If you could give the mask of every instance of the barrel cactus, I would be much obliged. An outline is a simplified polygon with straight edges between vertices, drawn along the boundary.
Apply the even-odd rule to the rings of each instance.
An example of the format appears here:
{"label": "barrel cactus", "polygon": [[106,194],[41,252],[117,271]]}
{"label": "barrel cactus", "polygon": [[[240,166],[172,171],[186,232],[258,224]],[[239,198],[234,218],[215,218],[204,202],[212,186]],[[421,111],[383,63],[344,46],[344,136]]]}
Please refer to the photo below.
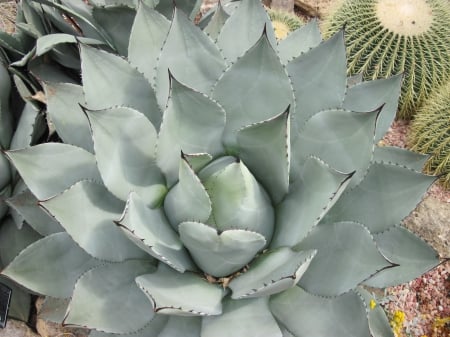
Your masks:
{"label": "barrel cactus", "polygon": [[41,206],[63,228],[50,230],[45,237],[25,248],[1,273],[37,293],[48,296],[46,307],[47,319],[89,328],[91,337],[122,336],[201,337],[364,336],[393,336],[382,308],[373,305],[373,297],[363,286],[383,287],[406,282],[440,263],[435,250],[401,226],[401,220],[414,208],[435,178],[420,173],[425,157],[402,149],[375,146],[395,116],[401,77],[368,82],[347,79],[343,31],[321,43],[318,26],[312,22],[277,43],[268,15],[258,0],[244,0],[230,17],[214,14],[204,30],[218,32],[214,41],[176,7],[171,22],[149,5],[140,3],[128,41],[127,59],[117,55],[101,43],[94,47],[79,42],[82,83],[43,82],[48,114],[61,141],[5,152]]}
{"label": "barrel cactus", "polygon": [[271,20],[273,28],[274,28],[275,34],[278,39],[282,39],[286,38],[288,34],[300,28],[304,23],[302,19],[296,15],[292,13],[282,12],[284,11],[268,9],[268,13]]}
{"label": "barrel cactus", "polygon": [[325,36],[329,36],[337,31],[345,24],[349,74],[363,73],[365,79],[385,78],[395,74],[404,73],[404,79],[398,113],[398,118],[409,119],[415,116],[416,110],[430,94],[434,90],[444,83],[450,75],[450,24],[450,7],[447,0],[346,0],[329,14],[324,24]]}
{"label": "barrel cactus", "polygon": [[418,112],[418,114],[412,123],[409,135],[409,147],[413,150],[430,156],[425,165],[425,172],[431,174],[440,175],[442,184],[447,188],[450,188],[450,88],[450,80],[433,94],[429,98]]}

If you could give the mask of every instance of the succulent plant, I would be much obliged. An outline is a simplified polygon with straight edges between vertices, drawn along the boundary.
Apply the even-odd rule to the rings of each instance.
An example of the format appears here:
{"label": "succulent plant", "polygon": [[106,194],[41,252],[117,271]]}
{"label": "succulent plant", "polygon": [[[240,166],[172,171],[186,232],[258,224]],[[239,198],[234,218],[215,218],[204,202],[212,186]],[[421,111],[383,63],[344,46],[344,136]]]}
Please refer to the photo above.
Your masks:
{"label": "succulent plant", "polygon": [[441,177],[441,181],[446,188],[450,188],[450,92],[450,81],[449,81],[429,97],[429,98],[419,110],[417,115],[412,124],[408,135],[410,149],[430,156],[425,165],[425,172],[437,175]]}
{"label": "succulent plant", "polygon": [[[316,22],[310,23],[277,43],[268,15],[258,0],[244,0],[229,18],[219,8],[202,32],[176,7],[171,21],[151,6],[141,3],[133,22],[125,58],[112,53],[108,47],[80,44],[82,83],[45,82],[47,113],[62,142],[47,143],[6,152],[40,206],[63,227],[50,229],[45,237],[25,248],[1,273],[36,293],[46,295],[48,319],[91,328],[91,337],[118,336],[238,336],[393,336],[382,308],[371,305],[373,298],[361,285],[380,287],[406,282],[440,263],[435,250],[401,226],[401,221],[418,202],[435,178],[420,173],[425,157],[406,150],[375,146],[395,116],[401,77],[365,82],[346,78],[346,57],[342,31],[322,43]],[[204,31],[217,32],[214,42]]]}
{"label": "succulent plant", "polygon": [[304,23],[301,18],[294,14],[289,13],[277,10],[268,9],[268,13],[272,23],[277,39],[282,39],[286,38],[289,33],[298,29],[305,24]]}
{"label": "succulent plant", "polygon": [[364,79],[386,78],[395,74],[404,73],[404,78],[398,113],[398,118],[411,119],[415,114],[417,109],[430,94],[434,90],[444,83],[450,75],[450,27],[448,23],[450,19],[450,7],[447,0],[346,0],[329,14],[324,24],[325,36],[329,37],[345,24],[349,75],[363,73]]}

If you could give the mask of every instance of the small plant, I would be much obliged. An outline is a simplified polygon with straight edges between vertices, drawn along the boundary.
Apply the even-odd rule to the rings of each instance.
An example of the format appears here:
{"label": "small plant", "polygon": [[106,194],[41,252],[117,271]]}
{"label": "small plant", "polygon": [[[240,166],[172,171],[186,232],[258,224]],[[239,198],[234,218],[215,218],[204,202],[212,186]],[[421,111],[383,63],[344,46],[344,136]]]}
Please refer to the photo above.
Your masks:
{"label": "small plant", "polygon": [[416,118],[412,123],[409,135],[409,147],[413,150],[430,156],[425,165],[425,172],[439,176],[442,183],[446,188],[450,188],[450,80],[433,94],[418,111]]}
{"label": "small plant", "polygon": [[[354,79],[347,81],[344,36],[342,31],[322,43],[314,22],[305,26],[278,42],[269,18],[259,0],[243,0],[231,16],[213,15],[204,30],[218,33],[214,41],[176,7],[170,21],[153,7],[140,2],[128,35],[113,41],[114,32],[91,23],[106,39],[79,43],[82,83],[43,82],[47,112],[60,140],[5,152],[40,205],[62,228],[49,230],[46,236],[24,249],[1,273],[34,292],[48,296],[48,308],[64,313],[59,322],[92,328],[91,337],[121,336],[202,337],[363,336],[394,336],[381,306],[371,306],[373,298],[361,285],[384,287],[405,282],[436,266],[440,262],[435,250],[400,225],[402,219],[413,209],[436,178],[422,174],[423,156],[401,149],[376,146],[378,140],[387,130],[396,110],[401,77],[354,84]],[[43,55],[62,41],[57,35],[38,38],[38,55]],[[117,54],[116,46],[126,46],[126,58]]]}
{"label": "small plant", "polygon": [[272,23],[277,39],[282,39],[286,38],[288,34],[300,28],[304,23],[297,15],[285,12],[269,9],[268,8],[268,13]]}
{"label": "small plant", "polygon": [[432,92],[446,81],[450,75],[450,24],[450,7],[447,0],[344,0],[340,6],[330,13],[324,24],[325,36],[329,37],[345,24],[349,76],[362,72],[364,79],[386,78],[396,74],[404,73],[404,78],[397,117],[410,120],[415,114],[417,109]]}

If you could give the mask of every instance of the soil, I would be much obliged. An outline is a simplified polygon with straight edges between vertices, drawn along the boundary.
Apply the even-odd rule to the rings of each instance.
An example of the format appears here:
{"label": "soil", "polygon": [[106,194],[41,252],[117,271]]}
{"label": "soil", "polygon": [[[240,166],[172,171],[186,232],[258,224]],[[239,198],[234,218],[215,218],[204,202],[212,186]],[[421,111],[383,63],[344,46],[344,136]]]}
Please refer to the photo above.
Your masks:
{"label": "soil", "polygon": [[[397,287],[389,288],[377,293],[389,317],[393,322],[400,317],[400,324],[397,329],[398,337],[450,337],[450,264],[448,260],[450,255],[450,190],[446,190],[436,182],[430,189],[424,199],[404,222],[406,227],[417,234],[435,248],[442,258],[442,264],[436,268],[415,280]],[[407,146],[406,141],[409,125],[408,121],[395,121],[383,141],[387,145],[395,145],[403,148]],[[0,30],[12,32],[14,27],[15,7],[14,2],[0,2]],[[319,19],[323,19],[341,0],[303,0],[302,2],[317,11]],[[296,14],[307,19],[312,19],[297,7]],[[210,6],[218,0],[205,0],[203,10]]]}

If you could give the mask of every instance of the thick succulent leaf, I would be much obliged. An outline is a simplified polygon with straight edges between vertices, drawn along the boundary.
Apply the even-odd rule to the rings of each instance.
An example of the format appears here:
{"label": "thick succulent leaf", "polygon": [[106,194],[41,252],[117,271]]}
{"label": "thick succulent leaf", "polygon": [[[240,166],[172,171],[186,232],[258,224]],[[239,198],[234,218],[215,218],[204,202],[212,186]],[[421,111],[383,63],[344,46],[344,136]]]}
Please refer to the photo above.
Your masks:
{"label": "thick succulent leaf", "polygon": [[205,222],[209,219],[212,210],[211,201],[207,192],[200,180],[182,155],[179,166],[179,177],[178,182],[168,193],[164,201],[164,210],[171,224],[175,230],[178,230],[178,225],[184,221],[190,221]]}
{"label": "thick succulent leaf", "polygon": [[289,62],[287,68],[289,74],[294,88],[297,103],[295,114],[296,122],[298,127],[302,128],[303,125],[312,115],[321,110],[340,107],[344,98],[346,87],[346,55],[343,30],[341,31],[323,43]]}
{"label": "thick succulent leaf", "polygon": [[321,161],[315,158],[309,158],[304,167],[302,173],[302,177],[293,183],[290,187],[289,193],[282,203],[276,209],[276,224],[274,236],[270,246],[273,248],[287,246],[292,247],[301,241],[310,231],[315,226],[319,223],[347,187],[352,175],[338,172],[331,168]]}
{"label": "thick succulent leaf", "polygon": [[[421,200],[424,194],[429,187],[436,179],[436,177],[423,175],[422,173],[399,166],[395,165],[380,163],[373,163],[370,167],[362,182],[354,188],[344,193],[327,216],[327,221],[354,221],[362,223],[373,233],[381,232],[398,223],[414,209]],[[398,200],[403,200],[399,204]]]}
{"label": "thick succulent leaf", "polygon": [[[227,114],[227,118],[224,137],[224,143],[229,147],[236,146],[236,132],[243,127],[248,125],[266,120],[277,115],[293,102],[293,93],[291,83],[275,51],[271,45],[266,34],[262,34],[254,45],[224,73],[214,87],[212,95],[224,108]],[[237,34],[233,33],[234,40]],[[247,0],[252,2],[255,0]]]}
{"label": "thick succulent leaf", "polygon": [[219,2],[216,9],[209,22],[203,30],[206,33],[215,41],[218,37],[220,32],[224,24],[229,17],[229,15],[224,9],[220,1]]}
{"label": "thick succulent leaf", "polygon": [[[9,191],[10,189],[11,188],[7,185],[10,183],[12,175],[11,168],[10,164],[5,156],[1,153],[0,154],[0,188],[5,189],[3,188],[8,188]],[[3,194],[3,190],[2,193],[0,194]]]}
{"label": "thick succulent leaf", "polygon": [[395,267],[379,272],[364,283],[370,286],[382,288],[390,286],[395,286],[399,284],[407,282],[418,277],[424,273],[430,270],[439,264],[439,255],[434,249],[421,239],[401,226],[394,226],[374,236],[377,245],[381,253],[390,261],[395,265]]}
{"label": "thick succulent leaf", "polygon": [[14,209],[36,232],[43,236],[47,236],[54,233],[61,232],[64,230],[58,222],[49,215],[39,206],[38,201],[34,195],[28,189],[13,196],[6,201],[8,205]]}
{"label": "thick succulent leaf", "polygon": [[1,284],[5,285],[11,289],[12,293],[8,315],[9,318],[13,318],[25,322],[27,322],[29,318],[32,301],[30,293],[12,281],[1,275],[0,276],[0,280]]}
{"label": "thick succulent leaf", "polygon": [[93,7],[93,11],[92,13],[95,20],[109,36],[111,41],[114,45],[116,51],[123,56],[127,56],[128,50],[128,44],[133,23],[136,14],[136,10],[127,6],[108,6],[106,7]]}
{"label": "thick succulent leaf", "polygon": [[296,252],[286,247],[275,250],[266,252],[255,259],[249,270],[233,279],[229,284],[229,288],[233,291],[231,298],[236,299],[259,297],[266,297],[283,291],[296,285],[311,262],[317,251],[304,251]]}
{"label": "thick succulent leaf", "polygon": [[365,303],[367,312],[367,316],[369,325],[370,332],[372,337],[395,337],[392,329],[383,307],[375,302],[375,307],[371,306],[371,302],[376,300],[368,291],[361,287],[359,287],[356,292],[361,296]]}
{"label": "thick succulent leaf", "polygon": [[[231,229],[243,229],[262,234],[268,242],[271,239],[274,228],[274,220],[275,216],[271,201],[268,195],[242,161],[231,163],[204,180],[204,184],[212,202],[212,213],[208,223],[215,226],[220,231]],[[203,171],[198,174],[202,175]]]}
{"label": "thick succulent leaf", "polygon": [[164,1],[150,0],[146,1],[153,2],[158,2],[155,7],[156,10],[163,14],[168,18],[172,18],[173,14],[175,8],[184,12],[188,16],[190,20],[194,21],[195,18],[200,8],[202,0],[187,0],[175,2],[176,1]]}
{"label": "thick succulent leaf", "polygon": [[85,104],[83,89],[81,86],[67,83],[43,83],[47,101],[47,113],[59,136],[65,143],[74,145],[82,148],[89,152],[93,152],[93,142],[87,118],[80,107],[80,104]]}
{"label": "thick succulent leaf", "polygon": [[40,200],[45,200],[63,191],[78,181],[85,179],[89,179],[95,181],[101,181],[94,156],[90,153],[80,148],[70,145],[58,143],[46,143],[19,150],[6,152],[8,156],[33,194]]}
{"label": "thick succulent leaf", "polygon": [[146,260],[129,260],[125,262],[101,265],[86,272],[76,283],[67,314],[63,324],[74,324],[96,329],[101,331],[113,333],[130,333],[145,327],[153,317],[153,310],[151,302],[143,294],[135,282],[137,276],[153,272],[156,268]]}
{"label": "thick succulent leaf", "polygon": [[65,43],[77,43],[79,42],[88,45],[101,45],[105,43],[102,41],[90,38],[78,37],[73,35],[61,33],[53,33],[55,34],[44,35],[40,37],[36,40],[36,56],[40,56],[54,49],[57,45]]}
{"label": "thick succulent leaf", "polygon": [[321,337],[325,336],[342,337],[371,337],[370,333],[364,304],[359,295],[352,291],[341,296],[333,298],[326,298],[309,294],[297,286],[271,298],[270,307],[277,320],[296,336],[300,336]]}
{"label": "thick succulent leaf", "polygon": [[11,141],[9,149],[12,150],[20,149],[32,145],[41,134],[37,129],[39,129],[39,121],[41,117],[38,110],[35,109],[32,104],[26,103],[20,115],[20,117],[13,136]]}
{"label": "thick succulent leaf", "polygon": [[429,157],[429,155],[419,153],[411,151],[410,150],[397,147],[389,146],[376,146],[375,148],[373,161],[377,163],[383,163],[402,166],[411,170],[422,171],[425,164]]}
{"label": "thick succulent leaf", "polygon": [[12,116],[9,110],[9,98],[11,87],[11,80],[9,76],[8,71],[1,61],[0,63],[0,145],[2,149],[8,148],[10,143],[11,138],[13,133],[13,124]]}
{"label": "thick succulent leaf", "polygon": [[127,200],[130,191],[135,191],[149,204],[155,205],[159,203],[166,190],[164,179],[160,171],[156,165],[155,152],[157,134],[153,124],[141,113],[133,109],[122,107],[109,108],[111,109],[92,111],[86,111],[90,124],[94,141],[94,149],[99,170],[106,187],[117,197],[122,200]]}
{"label": "thick succulent leaf", "polygon": [[282,337],[281,331],[269,308],[269,299],[267,298],[247,299],[238,301],[227,298],[223,303],[223,313],[219,316],[212,316],[203,318],[202,323],[202,337],[228,337],[232,335],[234,337]]}
{"label": "thick succulent leaf", "polygon": [[[233,63],[256,43],[260,39],[262,31],[265,31],[272,46],[276,46],[276,39],[272,27],[271,22],[264,8],[259,0],[243,0],[231,16],[225,23],[219,34],[217,42],[220,48],[228,62]],[[257,77],[252,79],[257,81]]]}
{"label": "thick succulent leaf", "polygon": [[377,122],[376,135],[375,137],[376,141],[380,140],[388,130],[395,117],[397,109],[403,75],[401,74],[387,79],[382,79],[364,82],[361,83],[348,88],[343,104],[343,108],[354,111],[371,111],[377,109],[382,106],[380,116]]}
{"label": "thick succulent leaf", "polygon": [[204,224],[197,222],[184,222],[179,225],[179,230],[180,238],[198,266],[205,272],[216,277],[221,277],[229,275],[239,270],[249,263],[255,256],[266,244],[266,240],[261,234],[249,231],[239,229],[231,230],[225,230],[219,234],[216,229]]}
{"label": "thick succulent leaf", "polygon": [[2,221],[0,228],[0,267],[5,266],[11,262],[21,251],[34,242],[41,238],[39,234],[26,224],[19,230],[12,219],[9,217]]}
{"label": "thick succulent leaf", "polygon": [[286,64],[290,61],[313,48],[319,45],[322,40],[318,23],[316,19],[310,21],[310,22],[291,33],[284,39],[280,40],[278,44],[278,50],[280,59],[283,64]]}
{"label": "thick succulent leaf", "polygon": [[169,318],[168,322],[164,328],[158,336],[159,337],[200,337],[201,329],[202,317],[187,317],[171,315]]}
{"label": "thick succulent leaf", "polygon": [[172,77],[171,80],[171,95],[168,104],[167,109],[165,110],[158,141],[157,150],[157,161],[165,175],[169,185],[171,185],[178,180],[180,154],[182,150],[185,153],[208,153],[214,156],[223,153],[223,148],[221,140],[222,135],[225,124],[225,113],[221,106],[206,96],[182,84]]}
{"label": "thick succulent leaf", "polygon": [[130,239],[140,247],[154,257],[167,264],[178,271],[183,273],[186,269],[195,270],[195,267],[186,251],[176,233],[170,226],[161,208],[153,209],[148,208],[140,196],[134,192],[130,194],[124,213],[118,223]]}
{"label": "thick succulent leaf", "polygon": [[[129,336],[138,337],[161,337],[160,333],[165,327],[167,325],[168,317],[164,315],[154,315],[150,322],[143,328],[138,330],[131,333],[115,334],[109,333],[93,330],[89,333],[89,337],[131,337]],[[134,312],[134,308],[129,312]],[[123,319],[122,317],[119,319]]]}
{"label": "thick succulent leaf", "polygon": [[[5,202],[5,201],[11,194],[11,187],[12,186],[8,185],[6,187],[1,190],[0,191],[0,218],[4,218],[2,217],[5,216],[8,211],[8,206]],[[1,154],[0,157],[0,163],[2,159],[2,158]]]}
{"label": "thick succulent leaf", "polygon": [[83,82],[83,88],[87,104],[90,109],[104,109],[113,106],[128,106],[137,110],[144,114],[152,123],[157,129],[161,121],[161,112],[157,103],[155,93],[148,80],[129,63],[120,57],[98,49],[81,44],[80,46],[81,54],[81,63]]}
{"label": "thick succulent leaf", "polygon": [[194,154],[184,154],[184,159],[188,162],[190,167],[196,172],[197,172],[203,168],[209,163],[210,163],[213,157],[210,154],[206,153],[196,153]]}
{"label": "thick succulent leaf", "polygon": [[365,174],[372,158],[374,146],[374,141],[373,137],[375,130],[376,121],[378,114],[376,111],[368,113],[359,113],[337,109],[322,111],[313,116],[306,122],[297,139],[297,143],[293,147],[293,169],[301,170],[307,158],[311,156],[316,156],[340,172],[355,172],[350,185],[353,186],[360,182]]}
{"label": "thick succulent leaf", "polygon": [[80,275],[100,263],[100,261],[94,259],[78,246],[70,237],[66,232],[52,234],[32,244],[22,251],[1,273],[10,278],[19,284],[34,292],[45,295],[60,298],[67,298],[71,296],[75,284]]}
{"label": "thick succulent leaf", "polygon": [[225,67],[225,62],[218,48],[194,23],[190,21],[182,11],[176,8],[174,12],[174,17],[167,37],[158,61],[156,86],[158,101],[162,108],[166,105],[169,92],[170,83],[169,72],[181,82],[203,93],[207,93],[222,73]]}
{"label": "thick succulent leaf", "polygon": [[155,81],[157,60],[160,54],[170,27],[170,21],[157,11],[141,2],[136,15],[131,32],[128,49],[128,58],[131,63],[137,67],[153,85]]}
{"label": "thick succulent leaf", "polygon": [[161,314],[188,316],[220,315],[222,311],[221,301],[224,293],[220,286],[209,283],[195,274],[187,272],[182,274],[177,272],[163,264],[159,264],[158,270],[155,273],[142,275],[136,278],[137,283],[150,299],[153,304],[154,312]]}
{"label": "thick succulent leaf", "polygon": [[118,262],[132,258],[141,258],[147,255],[127,239],[123,232],[112,222],[119,219],[124,207],[123,203],[108,192],[105,187],[96,183],[88,181],[82,181],[75,184],[69,189],[57,196],[40,203],[50,214],[56,218],[76,242],[87,252],[94,257],[104,261]]}
{"label": "thick succulent leaf", "polygon": [[345,222],[330,224],[323,224],[318,226],[298,245],[298,249],[307,250],[316,249],[317,253],[310,265],[299,282],[300,286],[310,293],[325,296],[338,296],[352,289],[377,272],[381,270],[392,266],[379,251],[373,238],[368,229],[357,223]]}
{"label": "thick succulent leaf", "polygon": [[285,112],[271,119],[248,126],[238,131],[237,136],[237,141],[239,148],[239,156],[246,164],[257,179],[265,188],[268,192],[274,204],[278,204],[288,192],[289,186],[290,152],[290,125],[289,106]]}

